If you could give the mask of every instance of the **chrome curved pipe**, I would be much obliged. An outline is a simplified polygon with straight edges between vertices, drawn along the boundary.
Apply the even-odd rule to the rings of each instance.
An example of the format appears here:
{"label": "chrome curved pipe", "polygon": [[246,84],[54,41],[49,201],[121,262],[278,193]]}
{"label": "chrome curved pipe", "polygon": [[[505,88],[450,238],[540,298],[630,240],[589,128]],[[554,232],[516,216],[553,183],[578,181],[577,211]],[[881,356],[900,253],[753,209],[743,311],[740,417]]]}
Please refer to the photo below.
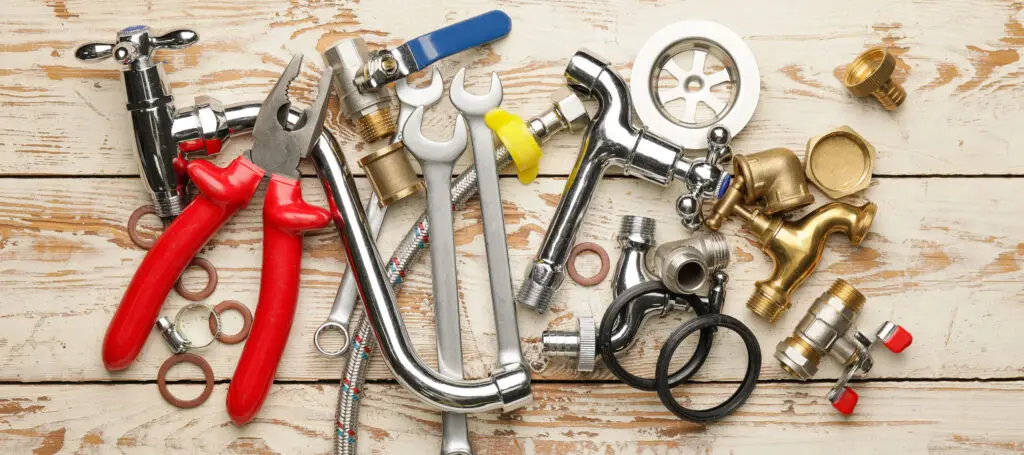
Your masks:
{"label": "chrome curved pipe", "polygon": [[[398,381],[420,399],[443,411],[460,412],[481,412],[499,409],[508,411],[529,403],[531,399],[530,374],[523,365],[506,365],[494,371],[489,379],[474,381],[447,379],[432,370],[418,357],[405,329],[394,293],[387,279],[387,274],[371,232],[350,171],[333,136],[325,131],[310,154],[330,203],[334,220],[341,234],[348,261],[352,266],[366,313],[375,332],[384,360]],[[251,131],[261,103],[241,103],[223,109],[223,126],[214,129],[231,131],[231,136]],[[184,141],[202,138],[202,129],[181,128],[179,140]],[[292,111],[289,116],[290,123],[298,121],[299,111]]]}

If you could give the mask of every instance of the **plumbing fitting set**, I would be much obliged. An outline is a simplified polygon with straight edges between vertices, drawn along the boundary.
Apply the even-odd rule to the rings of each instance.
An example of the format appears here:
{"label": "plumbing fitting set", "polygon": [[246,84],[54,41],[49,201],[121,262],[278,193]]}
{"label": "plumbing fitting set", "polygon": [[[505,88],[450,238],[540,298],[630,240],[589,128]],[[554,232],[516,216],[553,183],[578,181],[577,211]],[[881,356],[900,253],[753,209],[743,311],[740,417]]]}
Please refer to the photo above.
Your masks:
{"label": "plumbing fitting set", "polygon": [[[875,148],[847,126],[809,140],[806,166],[787,148],[734,156],[729,142],[751,119],[759,98],[760,74],[752,52],[736,33],[708,21],[682,21],[657,31],[638,53],[629,87],[604,58],[582,48],[569,59],[564,75],[569,88],[554,95],[551,109],[527,121],[499,109],[503,97],[501,79],[493,72],[486,95],[467,92],[464,68],[452,80],[448,96],[459,112],[449,141],[428,140],[421,131],[425,111],[444,95],[442,75],[434,68],[427,87],[413,88],[405,78],[444,58],[508,35],[512,20],[502,11],[492,11],[427,34],[391,49],[370,51],[362,38],[345,39],[323,53],[326,69],[310,109],[292,109],[286,88],[299,74],[301,55],[294,57],[264,101],[226,106],[209,97],[198,97],[194,107],[178,109],[153,51],[158,48],[184,49],[198,41],[198,33],[182,29],[157,37],[144,25],[120,30],[115,44],[95,43],[79,47],[75,57],[88,62],[112,57],[119,62],[139,168],[153,204],[131,214],[128,231],[134,242],[148,251],[128,287],[104,339],[103,358],[108,371],[124,370],[135,360],[154,324],[174,354],[160,369],[158,385],[164,398],[180,407],[197,407],[211,394],[214,377],[208,363],[187,350],[198,348],[181,332],[181,314],[198,309],[208,310],[211,339],[231,344],[248,339],[228,392],[227,407],[234,424],[243,425],[256,416],[273,382],[296,308],[303,233],[336,222],[349,264],[328,317],[312,337],[315,348],[328,358],[349,354],[338,399],[336,453],[355,453],[359,394],[371,351],[378,345],[388,367],[403,387],[442,413],[442,454],[472,454],[466,413],[519,408],[531,401],[531,376],[521,351],[515,303],[544,315],[567,274],[583,286],[601,283],[609,270],[607,253],[595,243],[574,243],[600,181],[610,165],[661,187],[680,180],[685,189],[675,202],[676,215],[691,236],[655,245],[655,219],[625,215],[616,238],[621,249],[611,284],[614,298],[599,323],[587,315],[576,319],[577,331],[544,331],[544,354],[575,359],[577,372],[593,372],[598,358],[613,374],[636,389],[656,392],[667,408],[681,419],[704,423],[728,416],[751,395],[760,373],[761,353],[755,336],[743,322],[722,313],[730,254],[727,238],[717,232],[729,217],[738,217],[775,264],[769,279],[757,282],[746,307],[773,324],[790,305],[791,295],[819,265],[827,235],[843,231],[854,246],[865,239],[878,207],[831,202],[794,221],[782,214],[814,203],[807,178],[833,199],[848,196],[869,186]],[[778,345],[775,357],[787,372],[803,380],[812,377],[824,355],[832,355],[845,369],[827,398],[844,414],[852,413],[858,395],[846,385],[854,374],[872,369],[871,347],[880,343],[899,353],[913,341],[906,329],[889,322],[869,336],[852,326],[866,299],[852,286],[840,279],[812,305],[791,336]],[[514,162],[523,184],[537,177],[541,144],[560,131],[583,134],[579,155],[538,252],[517,292],[513,292],[498,172]],[[466,380],[463,373],[453,212],[479,191],[498,350],[496,366],[487,379]],[[259,188],[265,186],[264,247],[258,310],[253,318],[244,304],[227,300],[215,307],[191,302],[172,321],[159,312],[172,286],[191,301],[209,298],[218,280],[212,264],[194,257],[232,215],[246,206]],[[672,389],[688,382],[706,362],[718,327],[736,331],[746,346],[749,361],[738,390],[723,403],[708,410],[685,409],[672,395]],[[429,368],[414,350],[394,296],[410,267],[429,244],[439,369]],[[389,143],[359,161],[374,191],[362,205],[350,170],[332,134],[322,129],[331,89],[337,89],[342,113],[367,144],[387,139]],[[842,80],[856,96],[874,95],[890,111],[903,102],[906,92],[891,79],[895,59],[878,47],[857,58]],[[620,365],[649,317],[691,308],[698,315],[675,330],[661,347],[654,378],[637,377]],[[410,229],[389,261],[384,262],[374,243],[389,207],[425,188],[428,208]],[[165,374],[178,362],[193,362],[203,369],[208,388],[195,400],[178,400],[167,392]],[[309,155],[329,201],[329,211],[302,201],[298,162]],[[255,146],[223,169],[199,158],[219,153],[229,138],[251,132]],[[181,287],[180,276],[189,265],[201,266],[209,275],[208,289],[194,294]],[[697,348],[687,363],[670,374],[668,365],[681,342],[699,330]],[[602,256],[602,272],[583,278],[575,269],[575,256],[586,250]],[[138,234],[137,223],[148,212],[159,216],[167,229],[153,242]],[[238,335],[221,334],[219,313],[238,310],[246,322]],[[475,164],[453,180],[453,167],[471,140]],[[321,335],[337,330],[344,339],[339,349],[327,349]],[[357,296],[364,302],[365,314],[348,332]],[[423,174],[422,182],[403,151],[417,159]],[[709,58],[717,59],[723,68],[708,75]],[[581,97],[596,99],[596,110],[585,104]],[[688,70],[679,56],[692,55]],[[665,88],[666,74],[677,83]]]}

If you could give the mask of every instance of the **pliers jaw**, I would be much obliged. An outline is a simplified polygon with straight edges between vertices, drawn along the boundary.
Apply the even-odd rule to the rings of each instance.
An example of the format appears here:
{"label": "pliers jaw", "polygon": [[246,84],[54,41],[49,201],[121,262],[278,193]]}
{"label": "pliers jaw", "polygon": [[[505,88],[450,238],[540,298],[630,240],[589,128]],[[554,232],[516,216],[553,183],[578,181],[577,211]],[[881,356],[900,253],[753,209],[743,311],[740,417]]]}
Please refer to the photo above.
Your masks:
{"label": "pliers jaw", "polygon": [[311,106],[297,114],[292,108],[289,96],[289,86],[299,74],[303,58],[300,54],[294,56],[266,98],[255,121],[253,135],[255,142],[252,149],[247,153],[249,159],[270,174],[282,175],[295,179],[299,178],[298,165],[300,160],[306,157],[321,135],[328,108],[328,101],[331,91],[332,70],[329,68],[324,71],[319,81],[317,94]]}

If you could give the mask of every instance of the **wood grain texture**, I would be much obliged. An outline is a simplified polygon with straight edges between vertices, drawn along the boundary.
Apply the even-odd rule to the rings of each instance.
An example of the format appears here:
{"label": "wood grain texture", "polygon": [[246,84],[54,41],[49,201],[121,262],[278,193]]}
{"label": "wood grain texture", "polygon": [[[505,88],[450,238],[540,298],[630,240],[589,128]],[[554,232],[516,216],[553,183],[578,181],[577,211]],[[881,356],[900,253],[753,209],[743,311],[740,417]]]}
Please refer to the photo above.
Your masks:
{"label": "wood grain texture", "polygon": [[[509,414],[485,413],[469,417],[469,428],[475,449],[480,455],[515,454],[543,455],[728,453],[733,454],[792,453],[862,454],[867,453],[966,453],[1011,454],[1024,449],[1019,423],[1024,391],[1018,383],[859,383],[862,398],[856,417],[844,418],[834,412],[823,397],[828,388],[820,384],[764,384],[758,387],[747,404],[732,416],[708,426],[678,421],[662,407],[656,396],[617,385],[537,385],[535,403]],[[0,386],[0,424],[0,449],[7,453],[219,453],[240,454],[331,453],[335,387],[319,385],[283,385],[273,389],[259,418],[241,429],[231,425],[222,406],[227,387],[219,384],[208,402],[196,409],[180,410],[162,402],[153,384],[137,385],[48,385]],[[361,454],[438,453],[440,441],[440,416],[396,385],[374,384],[367,386],[358,436]],[[730,394],[732,385],[700,384],[678,394],[678,398],[708,405]]]}
{"label": "wood grain texture", "polygon": [[[865,135],[878,148],[877,174],[1022,174],[1024,166],[1017,126],[1022,123],[1021,48],[1024,44],[1021,4],[1009,1],[973,0],[952,2],[869,0],[839,7],[827,2],[796,2],[789,4],[735,0],[710,3],[665,1],[566,0],[557,2],[504,2],[499,6],[513,17],[514,29],[507,39],[444,61],[440,67],[450,78],[460,66],[469,66],[477,81],[484,70],[496,70],[504,80],[506,109],[530,117],[547,107],[549,94],[565,84],[561,75],[568,57],[582,45],[612,60],[626,78],[634,56],[653,31],[678,19],[703,18],[720,22],[743,35],[758,59],[762,80],[761,100],[753,121],[735,142],[738,153],[783,146],[802,151],[808,138],[844,123]],[[92,65],[74,60],[73,50],[83,42],[112,40],[117,30],[131,23],[145,23],[161,29],[190,26],[203,38],[189,50],[157,52],[180,106],[188,106],[196,95],[212,95],[226,103],[260,100],[293,53],[308,55],[296,92],[308,101],[320,62],[314,57],[340,39],[361,36],[378,46],[394,45],[428,30],[494,8],[480,1],[366,2],[333,2],[254,0],[241,9],[199,0],[157,3],[16,0],[7,2],[0,23],[0,138],[0,175],[132,175],[137,174],[116,65],[110,61]],[[900,61],[896,77],[908,91],[908,102],[895,113],[886,113],[872,99],[858,100],[847,93],[835,76],[859,52],[877,43],[889,46]],[[542,173],[565,176],[573,164],[579,136],[557,138],[547,148]],[[335,108],[328,123],[352,158],[373,150],[361,144]],[[449,128],[454,112],[446,99],[427,118],[428,127],[438,133]]]}
{"label": "wood grain texture", "polygon": [[[756,281],[768,275],[771,265],[733,221],[726,226],[733,257],[726,312],[744,319],[758,334],[765,357],[764,378],[785,378],[770,357],[776,343],[786,337],[813,299],[839,276],[862,288],[869,300],[859,323],[868,331],[887,318],[906,325],[917,338],[911,354],[900,356],[880,353],[872,377],[1022,377],[1021,366],[1008,363],[1024,340],[1016,326],[1021,319],[1021,249],[1018,220],[992,214],[1024,211],[1018,179],[942,179],[883,179],[865,195],[881,207],[873,230],[861,248],[851,248],[843,237],[829,240],[820,270],[794,295],[794,307],[772,328],[743,307]],[[102,368],[98,352],[103,333],[143,252],[129,242],[123,226],[128,215],[144,198],[135,179],[44,179],[26,185],[21,179],[0,179],[0,296],[0,380],[27,381],[132,380],[151,379],[169,353],[154,330],[138,362],[125,372],[111,375]],[[311,345],[311,334],[326,316],[344,269],[340,242],[333,228],[307,237],[299,309],[277,378],[284,380],[336,379],[341,363],[319,357]],[[490,370],[495,350],[478,207],[475,203],[456,216],[466,369],[472,377],[484,377]],[[613,237],[621,215],[633,213],[657,218],[660,242],[687,236],[670,208],[678,188],[665,189],[631,179],[609,179],[600,186],[578,239],[602,244],[615,259],[617,250]],[[261,204],[257,201],[227,224],[201,254],[220,269],[220,283],[210,302],[234,298],[254,307],[258,290],[261,246]],[[526,187],[510,177],[502,180],[511,262],[517,280],[538,247],[564,181],[546,178]],[[571,328],[577,315],[601,316],[612,297],[608,282],[586,289],[568,280],[546,316],[520,311],[520,331],[530,358],[538,358],[540,332],[548,327]],[[400,295],[406,323],[421,356],[435,362],[429,271],[425,258],[416,267]],[[650,375],[659,344],[690,314],[682,313],[649,323],[627,363],[639,373]],[[737,340],[726,338],[716,346],[712,362],[702,370],[702,379],[738,379],[742,373],[743,347]],[[424,205],[420,198],[395,206],[382,233],[381,250],[389,253]],[[230,378],[241,346],[215,345],[205,352],[219,378]],[[541,379],[577,378],[565,362],[551,362]],[[303,194],[314,204],[326,206],[316,180],[306,178]],[[173,293],[163,312],[171,316],[185,301]],[[202,274],[189,272],[185,282],[195,289],[203,286]],[[379,361],[370,372],[375,379],[391,377]],[[588,378],[610,378],[603,369]],[[837,373],[831,365],[820,377]]]}

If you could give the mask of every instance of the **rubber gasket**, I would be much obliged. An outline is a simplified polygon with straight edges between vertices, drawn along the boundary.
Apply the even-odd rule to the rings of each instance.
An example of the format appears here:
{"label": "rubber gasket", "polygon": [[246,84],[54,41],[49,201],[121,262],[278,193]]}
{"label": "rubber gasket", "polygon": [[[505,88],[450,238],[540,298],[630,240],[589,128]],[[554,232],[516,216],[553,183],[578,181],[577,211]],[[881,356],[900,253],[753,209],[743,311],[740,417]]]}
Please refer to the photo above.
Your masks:
{"label": "rubber gasket", "polygon": [[[183,353],[171,356],[162,364],[158,372],[157,379],[158,388],[162,397],[170,404],[179,408],[194,408],[204,403],[211,396],[214,386],[214,377],[212,368],[206,360],[196,354],[188,353]],[[174,396],[167,388],[166,375],[171,367],[183,362],[193,364],[199,367],[203,371],[205,378],[205,387],[202,393],[197,397],[191,400],[182,400]]]}
{"label": "rubber gasket", "polygon": [[[646,282],[632,287],[621,293],[607,309],[603,316],[597,336],[598,344],[598,350],[605,365],[617,378],[635,389],[652,392],[657,390],[655,379],[639,377],[629,372],[620,364],[611,341],[611,335],[613,331],[615,318],[625,309],[626,305],[635,299],[646,294],[656,292],[671,293],[660,280]],[[709,355],[713,341],[714,330],[710,328],[702,330],[694,353],[690,360],[672,375],[669,380],[670,384],[678,385],[692,377],[703,365]],[[698,315],[708,315],[711,310],[696,295],[680,294],[672,294],[687,300]]]}
{"label": "rubber gasket", "polygon": [[[734,317],[720,314],[709,314],[692,319],[675,330],[668,338],[660,353],[656,366],[656,382],[658,395],[663,404],[674,414],[681,419],[698,423],[712,422],[728,416],[747,400],[756,386],[761,367],[761,351],[756,337],[748,327]],[[727,400],[712,408],[704,410],[694,410],[683,407],[672,395],[672,387],[668,380],[668,369],[675,352],[684,339],[699,329],[703,335],[705,330],[718,327],[730,329],[738,334],[746,346],[748,357],[747,369],[740,386]]]}
{"label": "rubber gasket", "polygon": [[222,332],[218,334],[218,328],[214,316],[210,314],[209,321],[210,332],[215,335],[217,340],[225,344],[236,344],[245,340],[248,336],[251,330],[253,321],[253,316],[251,312],[245,305],[238,301],[234,300],[225,300],[216,305],[213,310],[217,315],[221,315],[225,311],[230,310],[234,310],[241,314],[243,318],[243,325],[239,332],[229,335]]}
{"label": "rubber gasket", "polygon": [[[602,282],[608,275],[610,268],[610,260],[608,254],[605,249],[596,243],[588,242],[584,242],[574,246],[570,252],[567,261],[567,273],[575,282],[583,286],[593,286]],[[579,254],[584,252],[591,252],[596,254],[599,258],[601,263],[600,270],[593,277],[584,277],[579,274],[575,266],[575,262]]]}
{"label": "rubber gasket", "polygon": [[149,250],[156,243],[156,238],[147,236],[143,236],[137,232],[138,222],[143,215],[156,214],[155,209],[150,205],[143,205],[134,210],[128,218],[127,227],[127,232],[130,239],[136,246],[145,250]]}
{"label": "rubber gasket", "polygon": [[183,284],[180,277],[176,282],[174,288],[180,296],[188,300],[193,301],[200,301],[209,297],[214,291],[218,283],[218,276],[216,268],[208,260],[197,257],[192,259],[187,268],[195,266],[201,268],[206,272],[208,279],[206,286],[202,290],[197,292],[186,289]]}

